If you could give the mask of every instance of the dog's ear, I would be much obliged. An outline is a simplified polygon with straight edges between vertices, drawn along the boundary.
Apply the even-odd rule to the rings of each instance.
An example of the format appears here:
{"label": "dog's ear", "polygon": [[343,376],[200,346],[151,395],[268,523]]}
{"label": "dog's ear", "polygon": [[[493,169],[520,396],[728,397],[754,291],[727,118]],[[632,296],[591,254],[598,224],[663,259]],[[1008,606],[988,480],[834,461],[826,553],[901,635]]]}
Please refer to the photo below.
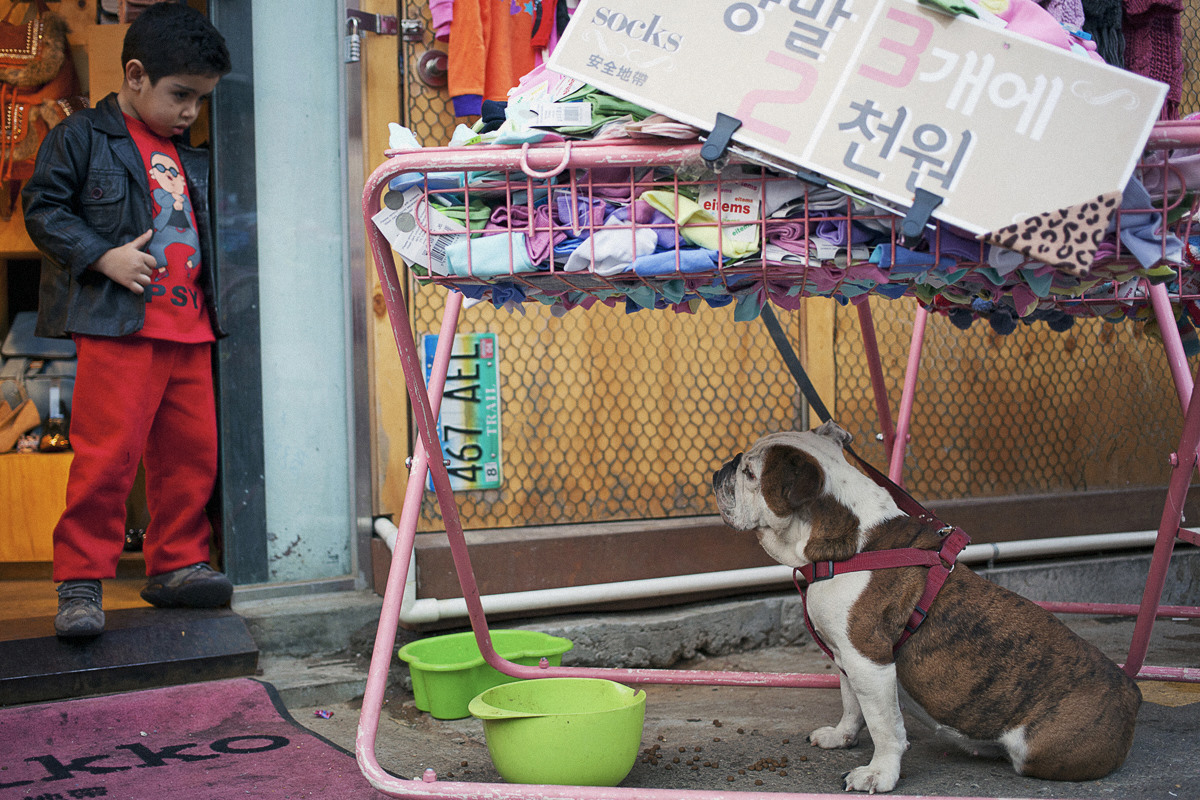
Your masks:
{"label": "dog's ear", "polygon": [[764,458],[761,492],[770,509],[778,516],[796,516],[808,522],[812,531],[803,553],[809,561],[841,561],[850,558],[858,550],[857,532],[860,526],[857,515],[824,491],[825,475],[817,460],[810,454],[798,448],[776,445],[767,450]]}
{"label": "dog's ear", "polygon": [[823,491],[824,481],[823,471],[812,456],[800,449],[776,444],[768,449],[763,460],[761,492],[768,505],[778,517],[789,516],[800,511]]}
{"label": "dog's ear", "polygon": [[839,447],[843,447],[848,444],[853,440],[853,435],[836,423],[831,420],[825,422],[820,426],[812,431],[818,435],[827,438],[835,442]]}

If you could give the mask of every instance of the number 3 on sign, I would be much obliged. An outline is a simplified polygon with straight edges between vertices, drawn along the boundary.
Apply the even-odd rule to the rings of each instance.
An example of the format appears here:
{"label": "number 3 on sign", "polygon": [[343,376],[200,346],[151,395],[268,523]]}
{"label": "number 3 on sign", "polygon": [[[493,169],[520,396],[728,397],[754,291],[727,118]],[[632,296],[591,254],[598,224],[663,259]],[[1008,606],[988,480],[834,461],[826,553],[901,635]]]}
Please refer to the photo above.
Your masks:
{"label": "number 3 on sign", "polygon": [[753,116],[755,108],[762,104],[799,104],[805,102],[810,96],[817,79],[817,72],[811,64],[775,51],[768,51],[766,58],[766,64],[784,69],[802,76],[798,86],[791,90],[756,90],[746,93],[735,114],[741,120],[745,129],[781,143],[786,143],[791,135],[791,130],[768,123]]}
{"label": "number 3 on sign", "polygon": [[867,78],[891,87],[900,88],[908,86],[917,72],[921,55],[925,52],[933,38],[934,28],[930,20],[892,8],[886,14],[888,19],[915,30],[914,42],[907,43],[888,38],[882,39],[878,44],[879,49],[901,56],[900,69],[896,72],[886,72],[866,64],[860,65],[859,74]]}

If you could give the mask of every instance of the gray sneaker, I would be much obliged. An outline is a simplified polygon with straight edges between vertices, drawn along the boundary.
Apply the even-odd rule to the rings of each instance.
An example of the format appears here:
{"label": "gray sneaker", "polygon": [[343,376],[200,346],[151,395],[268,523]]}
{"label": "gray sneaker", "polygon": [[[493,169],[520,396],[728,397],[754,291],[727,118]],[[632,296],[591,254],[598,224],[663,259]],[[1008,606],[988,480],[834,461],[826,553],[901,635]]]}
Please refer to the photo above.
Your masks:
{"label": "gray sneaker", "polygon": [[95,637],[104,631],[105,617],[102,607],[102,585],[100,580],[81,579],[63,581],[57,588],[59,598],[58,609],[54,624],[57,636],[66,638],[85,637]]}
{"label": "gray sneaker", "polygon": [[208,564],[202,562],[193,565],[150,577],[140,594],[145,601],[157,607],[213,608],[227,605],[231,599],[233,588],[231,581],[223,574],[212,569]]}

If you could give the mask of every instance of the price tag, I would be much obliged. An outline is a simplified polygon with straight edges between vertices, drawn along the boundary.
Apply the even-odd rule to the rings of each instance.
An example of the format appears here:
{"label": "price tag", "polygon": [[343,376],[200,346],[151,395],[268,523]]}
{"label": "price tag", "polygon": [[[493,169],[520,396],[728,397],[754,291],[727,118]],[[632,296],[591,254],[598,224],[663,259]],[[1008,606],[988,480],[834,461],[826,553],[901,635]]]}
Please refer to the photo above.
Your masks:
{"label": "price tag", "polygon": [[553,102],[546,100],[532,107],[537,119],[531,123],[535,127],[584,127],[592,125],[592,104],[585,102]]}
{"label": "price tag", "polygon": [[401,202],[396,209],[386,206],[371,218],[374,223],[395,251],[401,255],[409,264],[424,267],[439,275],[449,275],[445,262],[445,251],[450,244],[466,236],[467,228],[432,208],[421,187],[413,187],[403,193]]}
{"label": "price tag", "polygon": [[758,247],[761,186],[731,181],[721,181],[719,192],[717,183],[706,183],[701,187],[698,200],[700,206],[722,225],[722,241]]}

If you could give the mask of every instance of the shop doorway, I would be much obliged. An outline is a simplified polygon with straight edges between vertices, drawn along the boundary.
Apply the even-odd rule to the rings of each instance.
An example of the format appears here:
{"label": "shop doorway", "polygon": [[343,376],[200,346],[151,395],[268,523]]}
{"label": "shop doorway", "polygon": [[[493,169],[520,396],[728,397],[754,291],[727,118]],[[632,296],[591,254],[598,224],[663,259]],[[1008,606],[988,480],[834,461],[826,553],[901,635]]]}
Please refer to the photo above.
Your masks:
{"label": "shop doorway", "polygon": [[[138,596],[147,576],[136,533],[148,528],[149,516],[141,471],[127,502],[126,529],[133,532],[121,557],[115,579],[104,581],[105,635],[89,643],[61,643],[52,633],[57,597],[52,579],[52,530],[63,508],[71,451],[45,452],[38,450],[0,454],[0,703],[16,703],[253,673],[258,652],[241,619],[227,609],[185,614],[151,608]],[[106,13],[106,4],[95,2],[51,3],[49,9],[67,22],[69,52],[82,86],[93,103],[120,87],[121,47],[127,25]],[[40,257],[26,234],[19,204],[10,215],[0,219],[0,341],[19,313],[36,311]],[[211,555],[214,563],[223,564],[222,537],[217,535]],[[228,43],[246,48],[242,64],[250,61],[248,26],[244,43]],[[209,125],[201,121],[192,133],[203,139]],[[213,508],[219,534],[222,515],[217,502]],[[205,11],[206,3],[191,2],[192,6]],[[37,6],[28,3],[30,15]]]}

